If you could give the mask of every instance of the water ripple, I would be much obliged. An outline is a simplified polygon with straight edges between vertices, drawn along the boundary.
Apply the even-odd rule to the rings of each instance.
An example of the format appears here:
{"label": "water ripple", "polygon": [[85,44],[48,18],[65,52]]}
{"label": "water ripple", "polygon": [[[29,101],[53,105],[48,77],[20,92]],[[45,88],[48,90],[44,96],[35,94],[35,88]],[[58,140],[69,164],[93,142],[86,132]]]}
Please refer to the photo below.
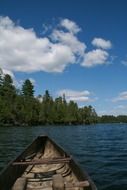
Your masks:
{"label": "water ripple", "polygon": [[72,154],[74,158],[78,161],[84,170],[86,169],[92,178],[95,182],[99,190],[127,190],[127,129],[127,124],[120,125],[114,124],[103,125],[99,125],[83,126],[73,126],[57,127],[53,126],[43,127],[29,127],[25,128],[25,127],[18,128],[12,127],[14,128],[0,128],[0,170],[2,170],[4,166],[14,158],[38,135],[47,134],[52,137],[71,154]]}

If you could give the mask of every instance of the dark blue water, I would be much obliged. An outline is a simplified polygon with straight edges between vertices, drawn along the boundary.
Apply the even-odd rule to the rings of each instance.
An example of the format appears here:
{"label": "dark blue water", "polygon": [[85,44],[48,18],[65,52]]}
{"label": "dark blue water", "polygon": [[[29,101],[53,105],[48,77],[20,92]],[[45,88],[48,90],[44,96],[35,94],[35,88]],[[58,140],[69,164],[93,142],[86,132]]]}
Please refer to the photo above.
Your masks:
{"label": "dark blue water", "polygon": [[0,170],[10,161],[17,156],[17,154],[21,152],[28,144],[32,142],[35,137],[42,134],[47,134],[54,138],[54,139],[76,158],[84,170],[86,170],[92,178],[96,184],[99,190],[127,190],[127,124],[106,124],[104,125],[78,126],[72,126],[52,127],[54,126],[46,127],[27,127],[15,128],[17,127],[10,128],[6,128],[0,127]]}

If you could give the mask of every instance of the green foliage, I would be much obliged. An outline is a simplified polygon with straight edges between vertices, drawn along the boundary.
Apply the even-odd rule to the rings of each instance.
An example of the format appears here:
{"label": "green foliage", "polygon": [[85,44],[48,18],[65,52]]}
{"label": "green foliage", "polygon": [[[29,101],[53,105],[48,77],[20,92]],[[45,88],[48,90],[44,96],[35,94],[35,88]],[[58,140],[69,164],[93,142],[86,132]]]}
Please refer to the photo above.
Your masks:
{"label": "green foliage", "polygon": [[2,78],[2,82],[0,88],[0,123],[6,123],[4,124],[14,123],[15,120],[14,115],[14,106],[13,102],[15,102],[16,94],[16,90],[13,84],[12,78],[7,74],[8,75],[3,76]]}
{"label": "green foliage", "polygon": [[42,99],[43,99],[43,100],[40,106],[40,112],[39,119],[40,123],[45,124],[51,124],[52,122],[52,116],[53,112],[52,114],[53,104],[53,100],[48,91],[49,90],[46,90],[44,95]]}
{"label": "green foliage", "polygon": [[74,101],[66,102],[65,94],[63,97],[58,97],[53,100],[53,99],[48,90],[46,90],[44,95],[43,96],[39,95],[38,97],[34,97],[34,87],[30,80],[29,79],[25,80],[22,86],[21,91],[14,86],[13,83],[11,76],[7,75],[3,75],[2,71],[0,69],[0,124],[5,126],[12,125],[12,126],[17,125],[22,125],[26,126],[31,125],[38,125],[65,124],[85,124],[96,123],[97,121],[97,115],[93,107],[91,106],[86,106],[82,108],[78,108],[78,107],[77,103],[73,102]]}
{"label": "green foliage", "polygon": [[30,80],[29,79],[25,80],[25,82],[23,84],[22,88],[22,92],[25,97],[33,97],[34,95],[34,87]]}
{"label": "green foliage", "polygon": [[125,115],[120,115],[116,116],[110,115],[104,115],[98,118],[100,124],[101,123],[127,123],[127,116]]}

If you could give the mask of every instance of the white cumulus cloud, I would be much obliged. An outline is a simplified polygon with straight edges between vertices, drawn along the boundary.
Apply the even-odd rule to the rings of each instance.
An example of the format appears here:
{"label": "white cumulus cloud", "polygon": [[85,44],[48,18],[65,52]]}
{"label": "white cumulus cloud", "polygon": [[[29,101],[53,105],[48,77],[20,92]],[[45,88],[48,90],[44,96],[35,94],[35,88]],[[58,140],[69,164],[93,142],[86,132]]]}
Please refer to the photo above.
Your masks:
{"label": "white cumulus cloud", "polygon": [[92,46],[93,45],[99,48],[106,49],[110,49],[112,47],[112,43],[108,40],[105,40],[101,38],[94,38],[92,42]]}
{"label": "white cumulus cloud", "polygon": [[124,101],[126,100],[127,102],[127,91],[123,91],[125,92],[121,92],[117,97],[113,98],[112,102],[113,100],[113,102]]}
{"label": "white cumulus cloud", "polygon": [[[14,71],[29,72],[43,71],[50,72],[61,72],[65,69],[67,65],[74,63],[76,63],[76,58],[77,54],[80,54],[80,48],[83,55],[83,50],[85,49],[85,45],[79,41],[75,35],[70,32],[63,32],[63,33],[58,31],[56,32],[61,34],[61,35],[57,41],[58,42],[53,42],[47,37],[38,37],[33,29],[24,29],[24,28],[20,26],[15,24],[9,17],[0,17],[0,67],[1,67],[6,70]],[[65,39],[62,39],[62,35],[65,35]],[[72,26],[76,28],[77,25]]]}
{"label": "white cumulus cloud", "polygon": [[82,61],[82,66],[89,67],[93,67],[93,66],[105,64],[108,59],[109,55],[108,52],[105,51],[100,49],[95,49],[97,50],[93,50],[85,54],[84,59],[83,63]]}
{"label": "white cumulus cloud", "polygon": [[[99,49],[86,52],[86,44],[78,39],[77,34],[81,29],[79,27],[76,23],[68,19],[61,19],[60,24],[59,22],[59,27],[51,31],[51,33],[49,37],[45,35],[45,37],[38,37],[33,28],[27,29],[24,28],[18,24],[16,24],[8,17],[2,17],[1,15],[0,20],[0,67],[4,70],[10,72],[11,75],[13,75],[13,72],[24,72],[28,73],[41,71],[50,72],[63,72],[68,65],[77,63],[85,67],[89,67],[100,64],[105,64],[109,56],[109,55],[106,51]],[[48,28],[45,29],[48,30]]]}
{"label": "white cumulus cloud", "polygon": [[62,96],[64,94],[66,98],[66,99],[69,103],[70,100],[72,100],[76,102],[89,102],[94,100],[91,98],[91,93],[90,92],[86,90],[82,91],[76,91],[69,89],[62,89],[64,90],[60,90],[58,93],[59,96]]}
{"label": "white cumulus cloud", "polygon": [[74,52],[76,55],[83,56],[85,52],[86,46],[84,43],[80,42],[76,36],[71,33],[57,30],[54,30],[51,37],[52,39],[53,40],[57,42],[59,42],[63,45],[71,48],[72,52]]}
{"label": "white cumulus cloud", "polygon": [[79,32],[80,30],[81,32],[81,28],[79,28],[79,26],[74,22],[68,19],[62,19],[60,23],[60,25],[67,29],[68,31],[75,34]]}

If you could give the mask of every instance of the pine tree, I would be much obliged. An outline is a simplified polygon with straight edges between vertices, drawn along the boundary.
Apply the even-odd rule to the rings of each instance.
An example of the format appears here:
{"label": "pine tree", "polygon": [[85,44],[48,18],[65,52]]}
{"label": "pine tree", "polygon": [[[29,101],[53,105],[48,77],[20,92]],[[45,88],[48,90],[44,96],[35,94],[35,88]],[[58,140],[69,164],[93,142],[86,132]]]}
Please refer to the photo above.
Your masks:
{"label": "pine tree", "polygon": [[15,113],[14,115],[15,106],[16,90],[15,86],[13,85],[13,81],[10,75],[6,74],[3,78],[2,84],[0,90],[0,96],[2,103],[1,108],[1,112],[2,116],[1,114],[2,122],[5,123],[14,123],[15,121]]}
{"label": "pine tree", "polygon": [[22,90],[23,96],[28,97],[33,97],[34,95],[34,87],[32,83],[28,78],[27,81],[26,79],[22,86]]}
{"label": "pine tree", "polygon": [[41,106],[40,117],[40,121],[41,119],[43,123],[49,124],[53,122],[52,119],[52,115],[53,101],[52,97],[50,95],[48,90],[46,90],[44,96],[43,95],[43,100]]}
{"label": "pine tree", "polygon": [[3,78],[1,91],[1,95],[7,99],[7,100],[12,101],[16,95],[16,89],[14,85],[13,86],[13,81],[10,75],[6,74]]}
{"label": "pine tree", "polygon": [[77,103],[76,103],[72,101],[71,101],[68,103],[66,117],[66,121],[70,124],[77,124],[78,120],[78,108]]}

